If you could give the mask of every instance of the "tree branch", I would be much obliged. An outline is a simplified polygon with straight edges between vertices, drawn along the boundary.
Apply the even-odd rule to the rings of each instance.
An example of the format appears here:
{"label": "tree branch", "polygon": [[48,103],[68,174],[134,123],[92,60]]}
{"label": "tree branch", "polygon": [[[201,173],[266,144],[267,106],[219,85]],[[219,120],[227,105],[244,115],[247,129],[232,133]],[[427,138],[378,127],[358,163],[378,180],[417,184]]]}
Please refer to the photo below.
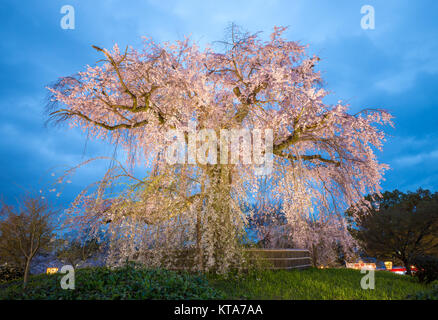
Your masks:
{"label": "tree branch", "polygon": [[108,125],[102,122],[99,122],[88,117],[88,116],[76,111],[69,110],[65,109],[60,109],[60,110],[50,113],[51,117],[57,116],[65,119],[69,117],[76,116],[77,116],[87,121],[110,131],[120,129],[130,129],[140,127],[145,125],[149,123],[145,120],[131,124],[121,123],[122,124],[112,125]]}
{"label": "tree branch", "polygon": [[325,163],[335,164],[336,167],[339,167],[341,165],[340,161],[338,161],[330,159],[323,158],[321,155],[307,155],[295,156],[290,154],[286,154],[281,152],[279,153],[277,153],[273,152],[277,155],[281,157],[286,158],[290,160],[297,161],[301,159],[302,160],[312,161],[313,160],[318,160]]}

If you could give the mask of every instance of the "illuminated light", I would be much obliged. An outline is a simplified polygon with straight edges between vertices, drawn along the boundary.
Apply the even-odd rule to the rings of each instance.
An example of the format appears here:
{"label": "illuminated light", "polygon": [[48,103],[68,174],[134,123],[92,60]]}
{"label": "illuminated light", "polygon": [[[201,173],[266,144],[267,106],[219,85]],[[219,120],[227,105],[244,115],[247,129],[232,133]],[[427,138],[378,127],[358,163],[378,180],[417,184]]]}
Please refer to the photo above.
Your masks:
{"label": "illuminated light", "polygon": [[387,262],[384,262],[385,267],[387,270],[391,270],[393,265],[394,264],[390,261],[385,261]]}
{"label": "illuminated light", "polygon": [[346,269],[347,268],[358,270],[366,269],[367,270],[375,270],[376,268],[376,264],[374,263],[362,263],[364,262],[356,263],[348,263],[347,261],[346,265]]}
{"label": "illuminated light", "polygon": [[46,274],[54,274],[58,272],[58,268],[47,268],[46,270]]}

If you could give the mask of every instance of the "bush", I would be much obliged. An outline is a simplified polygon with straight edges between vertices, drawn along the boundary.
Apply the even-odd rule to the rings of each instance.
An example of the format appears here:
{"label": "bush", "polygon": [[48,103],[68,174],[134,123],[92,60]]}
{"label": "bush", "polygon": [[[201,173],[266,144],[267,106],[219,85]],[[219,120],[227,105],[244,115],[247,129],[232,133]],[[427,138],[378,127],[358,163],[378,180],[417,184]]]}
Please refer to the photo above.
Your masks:
{"label": "bush", "polygon": [[57,250],[57,258],[63,262],[67,263],[71,265],[75,268],[79,266],[80,264],[85,262],[90,259],[98,253],[100,249],[100,246],[97,239],[93,239],[85,241],[81,241],[75,239],[75,240],[68,242],[62,246]]}
{"label": "bush", "polygon": [[89,268],[78,269],[75,273],[75,290],[63,290],[60,285],[62,274],[48,275],[44,274],[31,277],[25,291],[18,284],[12,283],[0,291],[0,299],[6,299],[10,300],[21,299],[66,300],[116,300],[170,299],[215,299],[222,298],[221,294],[210,286],[204,277],[184,272],[176,272],[159,269],[147,269],[130,264],[124,267],[113,269],[107,267]]}
{"label": "bush", "polygon": [[417,269],[415,275],[421,283],[429,283],[433,281],[438,280],[438,257],[430,256],[426,255],[422,255],[414,258],[413,263]]}
{"label": "bush", "polygon": [[438,282],[437,280],[435,284],[432,284],[432,288],[428,290],[420,291],[413,295],[410,295],[406,298],[413,300],[438,300]]}
{"label": "bush", "polygon": [[2,265],[0,265],[0,282],[3,282],[15,280],[22,279],[24,275],[24,272],[19,268],[6,264]]}

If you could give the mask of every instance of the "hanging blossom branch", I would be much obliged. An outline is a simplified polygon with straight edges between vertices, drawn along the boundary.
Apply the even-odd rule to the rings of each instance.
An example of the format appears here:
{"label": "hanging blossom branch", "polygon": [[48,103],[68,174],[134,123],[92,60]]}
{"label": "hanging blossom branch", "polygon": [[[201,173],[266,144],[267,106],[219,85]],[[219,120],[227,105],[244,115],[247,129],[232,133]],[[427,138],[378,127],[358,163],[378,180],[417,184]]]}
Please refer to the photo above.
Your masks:
{"label": "hanging blossom branch", "polygon": [[[340,102],[331,106],[322,101],[329,94],[323,87],[320,72],[314,70],[320,58],[306,54],[306,47],[283,37],[286,28],[276,26],[266,42],[256,34],[243,33],[232,27],[229,41],[223,42],[225,50],[218,52],[208,48],[202,51],[188,39],[171,43],[158,44],[145,37],[143,50],[127,48],[122,54],[116,44],[111,51],[93,46],[104,58],[100,63],[73,76],[62,78],[49,88],[50,100],[47,109],[50,122],[56,124],[65,123],[82,128],[95,138],[108,139],[114,144],[121,145],[132,163],[144,162],[154,170],[148,179],[159,179],[160,183],[151,184],[142,191],[148,198],[136,194],[131,201],[131,209],[139,203],[148,204],[135,211],[142,216],[146,210],[174,217],[192,212],[196,217],[196,233],[201,233],[201,223],[208,221],[193,212],[215,210],[230,200],[229,208],[237,208],[235,204],[257,189],[258,182],[253,164],[186,164],[182,166],[168,166],[162,154],[167,132],[172,129],[184,131],[186,140],[189,123],[195,121],[197,129],[209,128],[217,132],[223,129],[273,129],[274,170],[272,174],[272,197],[288,204],[282,207],[288,220],[293,221],[298,216],[309,216],[315,205],[319,205],[319,210],[329,212],[344,205],[349,206],[358,203],[364,194],[379,192],[386,165],[378,162],[375,152],[381,149],[385,140],[384,125],[391,124],[391,114],[381,109],[368,109],[354,115],[348,114],[348,106]],[[237,210],[228,221],[237,221],[242,213]],[[199,253],[202,247],[203,235],[197,238]],[[171,208],[180,214],[167,212]],[[185,205],[171,206],[172,202]],[[155,221],[169,221],[162,218]]]}

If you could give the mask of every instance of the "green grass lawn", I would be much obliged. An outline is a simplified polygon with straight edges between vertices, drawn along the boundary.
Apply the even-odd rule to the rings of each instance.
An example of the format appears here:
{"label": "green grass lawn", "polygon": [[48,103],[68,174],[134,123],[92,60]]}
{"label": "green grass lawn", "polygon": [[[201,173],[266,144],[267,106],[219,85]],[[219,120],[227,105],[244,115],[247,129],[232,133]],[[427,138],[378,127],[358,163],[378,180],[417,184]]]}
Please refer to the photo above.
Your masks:
{"label": "green grass lawn", "polygon": [[375,271],[375,290],[363,290],[360,285],[361,278],[365,276],[358,271],[347,269],[310,269],[298,271],[260,271],[237,275],[220,276],[211,274],[206,276],[165,270],[149,270],[132,266],[116,269],[102,268],[88,268],[77,270],[76,277],[75,290],[62,290],[60,284],[61,274],[31,276],[27,289],[23,291],[21,281],[14,281],[0,284],[0,299],[404,299],[409,295],[416,295],[421,298],[426,297],[422,292],[427,292],[431,290],[431,285],[427,286],[417,282],[415,278],[398,275],[383,271]]}
{"label": "green grass lawn", "polygon": [[248,275],[227,279],[221,276],[209,276],[210,284],[217,289],[221,290],[230,299],[289,299],[293,300],[304,299],[328,300],[341,299],[376,299],[380,300],[395,299],[405,299],[407,295],[416,294],[430,287],[419,283],[413,277],[394,274],[386,271],[375,271],[375,289],[362,290],[360,283],[363,276],[359,271],[348,269],[312,269],[288,271],[284,270],[256,272]]}

